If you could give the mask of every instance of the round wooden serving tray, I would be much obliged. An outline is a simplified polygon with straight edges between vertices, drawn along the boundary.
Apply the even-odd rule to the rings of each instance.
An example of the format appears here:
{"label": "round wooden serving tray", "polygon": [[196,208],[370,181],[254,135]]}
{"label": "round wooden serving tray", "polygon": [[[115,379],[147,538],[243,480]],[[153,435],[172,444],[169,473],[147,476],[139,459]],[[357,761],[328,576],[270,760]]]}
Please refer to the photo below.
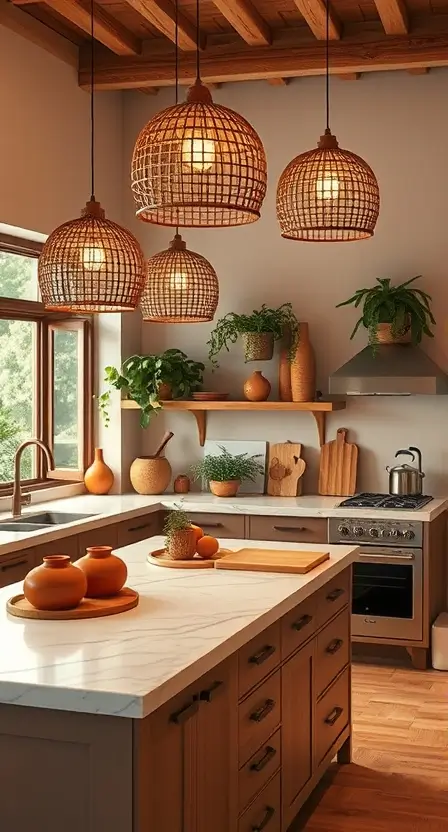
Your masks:
{"label": "round wooden serving tray", "polygon": [[219,550],[218,553],[209,559],[203,559],[196,555],[191,559],[179,560],[174,559],[167,555],[165,549],[160,549],[148,554],[147,557],[148,562],[155,565],[171,568],[192,569],[207,569],[214,568],[215,562],[217,560],[225,553],[224,550]]}
{"label": "round wooden serving tray", "polygon": [[139,595],[135,590],[125,587],[115,596],[94,599],[84,598],[76,608],[68,610],[38,610],[29,603],[22,594],[14,596],[8,600],[6,606],[7,612],[16,617],[31,619],[50,620],[68,620],[93,618],[113,615],[127,611],[136,607],[139,601]]}

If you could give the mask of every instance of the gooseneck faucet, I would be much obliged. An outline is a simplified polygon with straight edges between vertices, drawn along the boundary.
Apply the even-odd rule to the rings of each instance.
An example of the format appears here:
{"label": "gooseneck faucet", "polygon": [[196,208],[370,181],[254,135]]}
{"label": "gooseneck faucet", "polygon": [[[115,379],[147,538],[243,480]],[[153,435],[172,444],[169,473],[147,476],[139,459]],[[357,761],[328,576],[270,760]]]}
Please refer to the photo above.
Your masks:
{"label": "gooseneck faucet", "polygon": [[[42,441],[36,438],[32,438],[21,443],[16,450],[14,457],[14,475],[13,490],[12,513],[14,518],[21,516],[21,506],[23,501],[21,491],[21,460],[23,452],[27,447],[34,445],[41,449],[45,456],[47,461],[49,470],[54,469],[54,461],[53,456],[47,445]],[[31,499],[25,501],[28,505]],[[30,494],[25,496],[30,498]]]}

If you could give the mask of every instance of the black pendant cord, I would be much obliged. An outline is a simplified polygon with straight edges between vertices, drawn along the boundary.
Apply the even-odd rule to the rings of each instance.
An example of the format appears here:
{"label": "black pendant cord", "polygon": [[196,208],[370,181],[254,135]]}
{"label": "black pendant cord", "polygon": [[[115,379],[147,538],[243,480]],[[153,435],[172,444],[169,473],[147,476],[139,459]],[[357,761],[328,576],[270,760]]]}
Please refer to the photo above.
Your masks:
{"label": "black pendant cord", "polygon": [[[179,39],[178,35],[179,31],[179,0],[175,0],[175,104],[178,105],[179,101]],[[177,237],[179,231],[179,227],[177,222],[175,232]],[[179,211],[177,209],[177,220]]]}
{"label": "black pendant cord", "polygon": [[95,135],[95,123],[94,100],[94,81],[95,59],[94,32],[94,0],[91,0],[91,32],[90,30],[91,40],[90,83],[90,119],[91,141],[90,153],[91,173],[91,201],[95,201],[95,151],[94,147]]}
{"label": "black pendant cord", "polygon": [[330,15],[329,0],[326,0],[326,129],[329,133],[330,129],[330,104],[329,85],[330,81],[329,74],[329,21]]}
{"label": "black pendant cord", "polygon": [[200,21],[199,4],[199,0],[196,0],[196,81],[200,81]]}

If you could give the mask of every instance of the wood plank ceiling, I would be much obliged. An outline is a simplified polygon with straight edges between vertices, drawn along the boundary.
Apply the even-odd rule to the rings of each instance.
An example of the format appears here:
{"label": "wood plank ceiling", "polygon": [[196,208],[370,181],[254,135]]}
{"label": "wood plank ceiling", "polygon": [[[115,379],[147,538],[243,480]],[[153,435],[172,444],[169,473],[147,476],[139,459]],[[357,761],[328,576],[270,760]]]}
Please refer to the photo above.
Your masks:
{"label": "wood plank ceiling", "polygon": [[[322,74],[325,67],[325,0],[200,0],[200,29],[201,73],[204,81],[217,85],[224,82],[263,79],[280,86],[293,77]],[[422,74],[432,67],[448,65],[448,0],[330,0],[330,56],[332,71],[347,80],[356,80],[362,72],[401,69]],[[175,0],[94,0],[95,36],[97,41],[95,82],[97,89],[143,89],[150,93],[174,83]],[[79,84],[87,88],[89,81],[89,62],[90,0],[11,0],[25,14],[33,16],[79,46]],[[179,34],[181,83],[190,83],[195,75],[196,25],[195,0],[179,0]]]}

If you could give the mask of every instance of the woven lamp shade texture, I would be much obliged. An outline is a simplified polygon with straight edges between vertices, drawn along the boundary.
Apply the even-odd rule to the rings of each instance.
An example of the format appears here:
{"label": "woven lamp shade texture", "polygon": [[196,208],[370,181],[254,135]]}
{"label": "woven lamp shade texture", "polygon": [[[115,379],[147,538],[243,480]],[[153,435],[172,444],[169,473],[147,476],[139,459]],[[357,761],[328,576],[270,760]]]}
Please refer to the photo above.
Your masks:
{"label": "woven lamp shade texture", "polygon": [[136,205],[137,216],[145,221],[162,225],[188,227],[216,227],[241,225],[256,221],[259,217],[267,186],[267,169],[265,152],[258,134],[244,118],[229,108],[215,104],[206,87],[196,84],[190,92],[190,101],[172,106],[155,115],[142,130],[135,145],[131,171],[131,185]]}
{"label": "woven lamp shade texture", "polygon": [[367,238],[373,235],[379,212],[380,201],[378,184],[372,169],[362,158],[351,152],[338,147],[335,138],[331,137],[335,142],[333,147],[315,149],[304,153],[292,160],[281,175],[277,190],[277,215],[283,237],[295,240],[325,242],[352,241]]}
{"label": "woven lamp shade texture", "polygon": [[[144,255],[137,241],[130,232],[101,215],[95,216],[89,214],[62,225],[53,231],[44,245],[38,264],[38,276],[42,300],[47,309],[83,313],[120,312],[134,309],[138,306],[145,282]],[[92,204],[99,207],[99,203]]]}

